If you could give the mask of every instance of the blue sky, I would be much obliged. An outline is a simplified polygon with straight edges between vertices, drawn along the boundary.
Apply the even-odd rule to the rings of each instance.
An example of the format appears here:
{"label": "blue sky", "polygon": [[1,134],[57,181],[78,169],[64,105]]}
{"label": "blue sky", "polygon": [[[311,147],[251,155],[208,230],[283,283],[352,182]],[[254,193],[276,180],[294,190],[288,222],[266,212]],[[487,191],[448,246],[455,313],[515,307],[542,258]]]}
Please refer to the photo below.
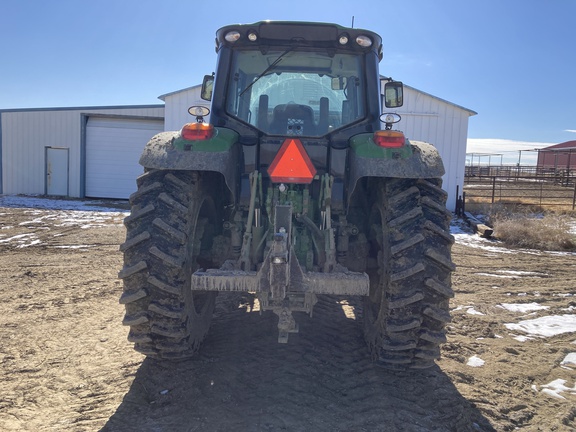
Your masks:
{"label": "blue sky", "polygon": [[380,65],[381,73],[418,89],[478,112],[469,122],[470,151],[478,151],[493,140],[492,150],[516,150],[514,142],[532,149],[539,143],[557,143],[576,139],[576,1],[572,0],[407,0],[388,2],[380,0],[315,2],[310,0],[272,1],[229,1],[207,2],[175,0],[0,0],[0,109],[43,107],[156,104],[158,96],[200,83],[204,74],[211,73],[215,65],[214,36],[217,28],[232,23],[248,23],[266,19],[331,22],[349,26],[354,15],[355,26],[377,31],[384,39],[384,58]]}

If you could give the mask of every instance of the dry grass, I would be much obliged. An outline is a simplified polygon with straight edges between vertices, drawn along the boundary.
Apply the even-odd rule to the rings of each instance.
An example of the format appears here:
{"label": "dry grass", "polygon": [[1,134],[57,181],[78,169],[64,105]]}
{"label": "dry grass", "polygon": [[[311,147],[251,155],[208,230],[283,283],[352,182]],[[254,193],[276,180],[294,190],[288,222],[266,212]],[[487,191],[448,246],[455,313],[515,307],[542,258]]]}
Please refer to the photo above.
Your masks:
{"label": "dry grass", "polygon": [[494,229],[494,237],[502,241],[509,246],[543,250],[562,251],[576,251],[576,219],[566,214],[550,213],[539,214],[529,213],[524,207],[495,205],[485,208],[486,220]]}
{"label": "dry grass", "polygon": [[474,214],[483,216],[484,222],[494,228],[493,237],[504,242],[507,246],[542,250],[561,251],[576,251],[576,218],[574,212],[551,212],[543,210],[539,213],[534,213],[534,208],[518,205],[488,204],[475,204],[468,210]]}
{"label": "dry grass", "polygon": [[510,219],[496,220],[494,224],[494,236],[509,245],[519,247],[543,250],[566,251],[576,251],[576,236],[570,232],[570,225],[565,219],[558,216],[545,216],[541,219],[524,217]]}

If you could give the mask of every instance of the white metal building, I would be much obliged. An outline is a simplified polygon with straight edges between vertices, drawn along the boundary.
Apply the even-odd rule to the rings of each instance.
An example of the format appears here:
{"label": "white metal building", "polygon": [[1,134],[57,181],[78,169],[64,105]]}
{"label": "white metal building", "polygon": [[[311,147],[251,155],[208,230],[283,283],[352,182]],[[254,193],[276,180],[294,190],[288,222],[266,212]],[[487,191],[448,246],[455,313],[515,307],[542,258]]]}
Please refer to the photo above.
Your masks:
{"label": "white metal building", "polygon": [[93,107],[0,110],[0,194],[43,194],[76,197],[127,198],[136,188],[135,178],[143,172],[138,160],[144,144],[155,134],[164,130],[164,105],[139,106]]}
{"label": "white metal building", "polygon": [[[198,85],[160,96],[166,105],[0,110],[0,194],[43,194],[75,197],[126,198],[136,189],[135,178],[143,171],[138,161],[145,144],[152,136],[163,130],[179,130],[183,124],[194,120],[186,110],[193,105],[210,105],[199,97],[202,86]],[[404,94],[404,106],[397,112],[403,117],[396,127],[404,131],[408,138],[429,142],[437,147],[445,163],[444,189],[449,193],[448,208],[454,209],[457,197],[457,189],[461,191],[463,187],[468,120],[475,112],[405,85]]]}

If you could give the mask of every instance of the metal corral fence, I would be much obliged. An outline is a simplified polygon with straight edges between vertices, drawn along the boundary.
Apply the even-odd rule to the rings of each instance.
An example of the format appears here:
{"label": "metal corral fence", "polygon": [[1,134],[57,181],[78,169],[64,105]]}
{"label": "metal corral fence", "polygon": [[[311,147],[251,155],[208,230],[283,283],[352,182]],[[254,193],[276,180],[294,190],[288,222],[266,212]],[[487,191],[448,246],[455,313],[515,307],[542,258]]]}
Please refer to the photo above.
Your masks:
{"label": "metal corral fence", "polygon": [[503,166],[467,166],[465,172],[464,193],[463,197],[466,204],[471,203],[489,203],[514,204],[530,206],[537,206],[541,208],[552,208],[558,210],[576,210],[576,170],[545,168],[533,166]]}

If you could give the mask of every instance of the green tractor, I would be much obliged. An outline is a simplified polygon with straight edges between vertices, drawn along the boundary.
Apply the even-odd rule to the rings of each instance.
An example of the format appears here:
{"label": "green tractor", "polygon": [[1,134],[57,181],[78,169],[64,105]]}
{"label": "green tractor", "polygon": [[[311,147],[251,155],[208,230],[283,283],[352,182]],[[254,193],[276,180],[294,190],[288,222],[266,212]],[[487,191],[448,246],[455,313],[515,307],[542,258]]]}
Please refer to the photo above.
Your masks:
{"label": "green tractor", "polygon": [[382,113],[381,105],[394,109],[402,105],[403,84],[389,79],[382,94],[378,63],[382,57],[382,39],[374,32],[322,23],[264,21],[249,25],[230,25],[217,30],[216,49],[218,56],[216,73],[204,78],[201,98],[211,101],[210,109],[198,105],[188,110],[196,119],[177,132],[159,133],[148,142],[140,159],[145,173],[137,179],[138,190],[130,197],[131,215],[126,218],[127,238],[120,248],[124,255],[122,304],[127,308],[123,323],[130,327],[128,338],[139,352],[159,360],[193,356],[208,331],[219,292],[248,292],[255,296],[261,311],[271,311],[278,316],[278,342],[287,343],[289,334],[299,331],[293,312],[311,313],[319,295],[363,296],[364,335],[376,362],[391,368],[420,368],[432,366],[445,339],[444,325],[450,320],[451,273],[454,269],[450,254],[453,239],[449,232],[450,213],[445,206],[447,194],[440,186],[444,168],[437,150],[428,143],[409,141],[392,126],[401,118],[395,113]]}

